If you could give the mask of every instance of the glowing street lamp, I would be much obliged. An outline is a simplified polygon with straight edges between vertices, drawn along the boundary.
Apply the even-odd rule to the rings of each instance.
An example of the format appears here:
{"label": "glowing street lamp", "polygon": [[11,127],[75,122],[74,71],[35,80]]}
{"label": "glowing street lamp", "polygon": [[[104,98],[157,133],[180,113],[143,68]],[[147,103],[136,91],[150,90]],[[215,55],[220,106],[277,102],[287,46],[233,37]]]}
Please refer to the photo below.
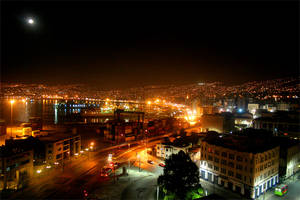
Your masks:
{"label": "glowing street lamp", "polygon": [[11,121],[10,119],[11,123],[11,138],[12,136],[12,126],[13,122],[12,124],[13,120],[13,105],[15,102],[16,101],[12,99],[11,101],[10,99],[11,109]]}

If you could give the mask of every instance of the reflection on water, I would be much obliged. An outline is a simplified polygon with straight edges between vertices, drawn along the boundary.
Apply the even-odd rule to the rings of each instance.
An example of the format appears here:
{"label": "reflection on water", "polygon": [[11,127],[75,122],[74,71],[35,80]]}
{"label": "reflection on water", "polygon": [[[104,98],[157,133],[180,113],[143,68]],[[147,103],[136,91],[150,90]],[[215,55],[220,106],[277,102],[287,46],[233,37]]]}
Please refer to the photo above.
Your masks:
{"label": "reflection on water", "polygon": [[58,124],[67,121],[83,121],[79,115],[81,110],[80,108],[75,108],[74,104],[63,103],[64,107],[57,100],[30,100],[26,101],[16,100],[13,104],[8,100],[1,100],[1,114],[0,118],[4,119],[9,125],[11,122],[11,116],[12,118],[12,123],[29,122],[29,117],[41,117],[44,124]]}
{"label": "reflection on water", "polygon": [[[68,102],[64,100],[26,100],[28,101],[16,100],[12,105],[9,100],[5,100],[1,99],[0,102],[1,106],[0,115],[0,119],[4,119],[9,125],[11,122],[11,116],[13,124],[25,122],[29,122],[29,117],[39,117],[43,120],[43,124],[58,124],[66,122],[72,122],[95,123],[103,123],[111,119],[114,116],[93,117],[83,118],[80,114],[82,110],[88,107],[93,107],[100,108],[105,107],[105,103],[103,106],[100,104],[92,104]],[[124,120],[129,121],[129,117]]]}

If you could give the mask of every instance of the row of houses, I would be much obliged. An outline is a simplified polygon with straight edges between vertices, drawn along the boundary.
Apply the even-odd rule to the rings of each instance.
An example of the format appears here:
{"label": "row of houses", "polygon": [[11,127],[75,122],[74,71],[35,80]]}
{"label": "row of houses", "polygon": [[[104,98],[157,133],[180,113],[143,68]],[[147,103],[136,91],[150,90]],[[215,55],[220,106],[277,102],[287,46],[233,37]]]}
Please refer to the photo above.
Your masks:
{"label": "row of houses", "polygon": [[123,120],[111,120],[106,123],[106,126],[104,132],[104,138],[107,140],[115,141],[116,143],[120,143],[130,141],[136,140],[136,139],[144,137],[145,134],[149,137],[174,131],[174,127],[180,127],[181,123],[176,120],[172,118],[165,118],[167,119],[162,119],[152,120],[145,122],[126,122]]}

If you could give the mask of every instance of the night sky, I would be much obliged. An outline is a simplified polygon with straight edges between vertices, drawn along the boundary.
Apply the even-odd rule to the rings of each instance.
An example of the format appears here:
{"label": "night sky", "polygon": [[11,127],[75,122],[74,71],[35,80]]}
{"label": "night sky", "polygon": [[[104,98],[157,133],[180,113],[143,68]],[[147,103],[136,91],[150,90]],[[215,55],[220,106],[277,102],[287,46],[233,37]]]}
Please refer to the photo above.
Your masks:
{"label": "night sky", "polygon": [[[203,2],[163,2],[130,2],[93,2],[87,3],[83,2],[53,2],[49,3],[29,2],[22,3],[14,2],[1,2],[1,57],[2,81],[11,82],[60,84],[73,83],[84,83],[103,88],[122,88],[153,84],[176,84],[191,83],[199,81],[221,81],[232,84],[244,82],[250,80],[262,80],[289,76],[299,74],[299,4],[295,2],[253,2],[249,3]],[[26,23],[25,18],[30,16],[37,21],[33,27]]]}

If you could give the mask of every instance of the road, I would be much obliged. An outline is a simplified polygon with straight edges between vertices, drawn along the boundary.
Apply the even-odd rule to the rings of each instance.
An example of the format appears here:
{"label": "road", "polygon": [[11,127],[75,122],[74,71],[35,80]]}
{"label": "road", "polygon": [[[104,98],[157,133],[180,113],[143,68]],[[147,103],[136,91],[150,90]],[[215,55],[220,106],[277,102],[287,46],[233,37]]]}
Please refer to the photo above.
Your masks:
{"label": "road", "polygon": [[274,194],[274,188],[266,193],[265,198],[262,197],[259,199],[264,200],[262,199],[269,200],[274,200],[278,199],[283,200],[281,199],[288,200],[300,200],[300,177],[299,172],[296,177],[290,177],[286,182],[286,183],[288,186],[288,191],[285,195],[281,197]]}
{"label": "road", "polygon": [[[100,177],[100,169],[107,164],[107,159],[108,153],[117,152],[116,155],[118,162],[123,162],[126,167],[129,160],[137,166],[137,154],[141,155],[140,159],[141,161],[141,168],[148,168],[150,171],[152,166],[147,166],[146,158],[142,152],[145,152],[145,148],[144,143],[140,142],[138,143],[131,143],[130,150],[128,144],[124,145],[115,146],[99,150],[95,152],[90,152],[90,155],[83,156],[75,160],[69,161],[65,165],[63,173],[61,167],[40,175],[40,177],[34,179],[34,180],[29,187],[12,195],[11,199],[45,199],[43,198],[52,199],[73,199],[84,198],[84,190],[87,190],[88,195],[100,187],[113,180],[113,177]],[[149,139],[148,145],[154,145],[159,142],[166,135]],[[119,169],[118,174],[122,173]]]}

